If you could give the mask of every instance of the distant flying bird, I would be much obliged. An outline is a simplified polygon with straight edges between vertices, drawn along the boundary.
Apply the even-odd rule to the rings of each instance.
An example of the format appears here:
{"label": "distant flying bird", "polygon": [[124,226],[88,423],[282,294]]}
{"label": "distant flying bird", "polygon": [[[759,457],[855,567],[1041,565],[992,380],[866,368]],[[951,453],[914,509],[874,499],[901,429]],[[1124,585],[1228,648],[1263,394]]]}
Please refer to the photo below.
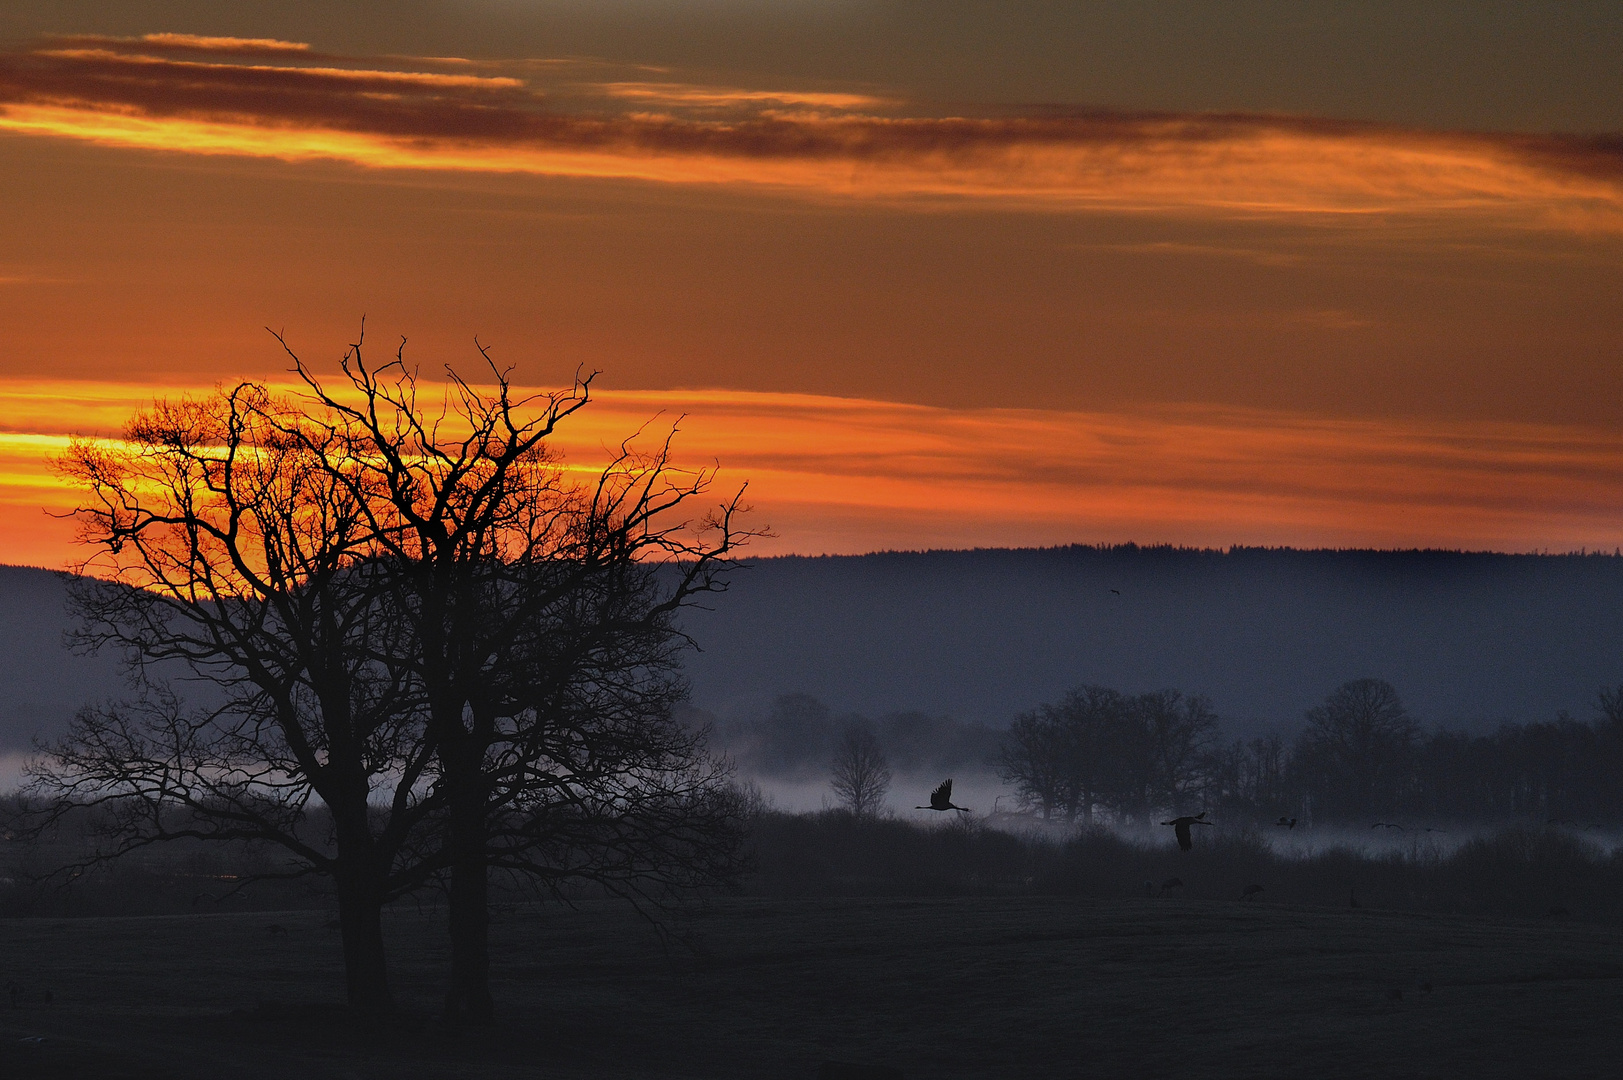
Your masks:
{"label": "distant flying bird", "polygon": [[1278,826],[1282,826],[1288,829],[1293,829],[1298,819],[1281,816],[1275,824]]}
{"label": "distant flying bird", "polygon": [[927,809],[937,811],[957,810],[963,812],[972,812],[968,809],[951,803],[952,780],[948,778],[930,794],[930,806],[916,806],[915,809]]}
{"label": "distant flying bird", "polygon": [[1253,900],[1256,895],[1264,891],[1263,887],[1257,884],[1252,884],[1245,887],[1242,892],[1242,898],[1247,901]]}
{"label": "distant flying bird", "polygon": [[1372,823],[1371,828],[1379,828],[1396,829],[1400,831],[1405,831],[1403,826],[1399,824],[1380,822]]}
{"label": "distant flying bird", "polygon": [[1187,851],[1192,850],[1192,841],[1190,827],[1195,824],[1208,825],[1214,824],[1204,820],[1207,812],[1203,811],[1199,814],[1192,816],[1183,816],[1161,823],[1174,827],[1176,839],[1181,849]]}
{"label": "distant flying bird", "polygon": [[1111,588],[1109,591],[1113,594],[1118,596],[1122,595],[1119,589]]}

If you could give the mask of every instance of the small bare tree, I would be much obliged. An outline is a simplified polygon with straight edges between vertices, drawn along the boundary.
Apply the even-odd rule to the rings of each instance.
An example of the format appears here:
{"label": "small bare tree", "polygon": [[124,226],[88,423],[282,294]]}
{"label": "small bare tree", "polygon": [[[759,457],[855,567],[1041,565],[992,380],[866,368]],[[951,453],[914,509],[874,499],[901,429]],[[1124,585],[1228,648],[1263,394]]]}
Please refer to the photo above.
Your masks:
{"label": "small bare tree", "polygon": [[872,730],[863,724],[853,724],[846,728],[834,757],[831,787],[843,806],[857,816],[875,816],[881,807],[892,780],[892,774],[885,755]]}

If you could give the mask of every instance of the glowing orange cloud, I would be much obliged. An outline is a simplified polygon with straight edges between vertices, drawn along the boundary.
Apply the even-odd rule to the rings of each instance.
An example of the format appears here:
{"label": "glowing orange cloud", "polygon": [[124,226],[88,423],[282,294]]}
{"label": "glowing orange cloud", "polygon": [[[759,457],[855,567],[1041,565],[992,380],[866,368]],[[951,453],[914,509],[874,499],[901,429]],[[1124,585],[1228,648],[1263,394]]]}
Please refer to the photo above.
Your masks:
{"label": "glowing orange cloud", "polygon": [[610,81],[591,85],[608,97],[662,104],[714,107],[733,107],[764,104],[805,106],[821,109],[846,111],[876,108],[896,104],[892,100],[865,94],[773,90],[767,91],[661,82]]}
{"label": "glowing orange cloud", "polygon": [[[337,160],[369,167],[507,172],[753,187],[827,198],[990,200],[1055,208],[1378,221],[1397,214],[1587,232],[1623,233],[1623,144],[1618,139],[1427,132],[1299,117],[1096,113],[1041,117],[879,116],[888,103],[866,95],[784,90],[745,90],[647,82],[568,83],[548,90],[514,76],[449,75],[380,68],[379,62],[301,54],[280,44],[185,38],[189,49],[214,55],[208,61],[172,59],[152,40],[92,39],[0,57],[0,131],[171,152]],[[628,104],[666,106],[661,114],[624,112]],[[551,106],[555,90],[571,105],[567,112]],[[238,54],[261,62],[230,62]]]}
{"label": "glowing orange cloud", "polygon": [[[853,552],[879,549],[1136,541],[1220,546],[1234,543],[1309,546],[1451,547],[1506,550],[1612,548],[1623,538],[1623,435],[1564,426],[1338,420],[1279,412],[1188,407],[1117,413],[998,409],[952,410],[855,399],[720,391],[594,392],[595,403],[571,419],[554,443],[571,466],[592,470],[630,433],[647,423],[645,438],[659,438],[676,423],[678,460],[698,467],[720,462],[717,493],[748,481],[754,524],[772,526],[777,538],[759,543],[754,552]],[[78,496],[48,466],[72,432],[114,437],[130,414],[152,402],[154,388],[119,384],[0,382],[0,411],[10,431],[0,433],[0,561],[62,566],[74,559],[68,524],[46,515],[71,510]]]}
{"label": "glowing orange cloud", "polygon": [[269,38],[250,38],[196,35],[180,33],[150,33],[132,37],[93,35],[62,35],[54,39],[77,45],[119,51],[170,51],[215,53],[229,55],[278,55],[302,57],[315,55],[308,44]]}

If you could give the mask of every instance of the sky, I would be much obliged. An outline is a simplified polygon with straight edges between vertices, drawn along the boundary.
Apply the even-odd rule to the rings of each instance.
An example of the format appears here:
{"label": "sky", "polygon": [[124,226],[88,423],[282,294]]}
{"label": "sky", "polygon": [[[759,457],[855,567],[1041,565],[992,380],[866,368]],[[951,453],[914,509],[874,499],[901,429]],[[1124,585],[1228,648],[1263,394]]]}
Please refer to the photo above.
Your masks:
{"label": "sky", "polygon": [[559,436],[569,460],[589,466],[631,431],[676,428],[679,458],[720,467],[718,490],[747,483],[759,553],[1079,543],[1609,549],[1623,543],[1623,11],[1616,3],[1375,2],[921,3],[801,0],[160,3],[62,2],[7,5],[0,26],[0,562],[58,566],[75,561],[68,513],[79,497],[49,464],[73,434],[112,438],[153,399],[288,375],[273,329],[316,368],[330,370],[364,325],[368,348],[404,352],[425,373],[478,370],[477,339],[526,386],[566,386],[577,370],[597,371],[598,400]]}

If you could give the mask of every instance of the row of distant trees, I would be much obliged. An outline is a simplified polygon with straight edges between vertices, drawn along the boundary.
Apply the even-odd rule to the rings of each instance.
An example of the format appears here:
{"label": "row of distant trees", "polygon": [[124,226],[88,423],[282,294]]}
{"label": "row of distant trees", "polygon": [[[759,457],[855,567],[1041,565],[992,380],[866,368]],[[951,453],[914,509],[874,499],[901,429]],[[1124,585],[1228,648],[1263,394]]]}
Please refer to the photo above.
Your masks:
{"label": "row of distant trees", "polygon": [[999,755],[1000,772],[1024,808],[1050,820],[1092,822],[1102,815],[1116,821],[1144,820],[1156,814],[1210,808],[1266,819],[1277,815],[1323,821],[1353,821],[1371,816],[1422,815],[1438,819],[1476,819],[1532,815],[1586,824],[1623,818],[1623,686],[1599,692],[1594,723],[1561,716],[1554,722],[1503,726],[1489,734],[1421,730],[1390,683],[1368,678],[1344,683],[1306,714],[1306,725],[1293,741],[1276,734],[1225,743],[1209,701],[1170,690],[1131,696],[1101,686],[1085,686],[1015,718]]}
{"label": "row of distant trees", "polygon": [[1205,779],[1218,736],[1218,718],[1207,699],[1171,690],[1129,696],[1105,687],[1090,685],[1071,690],[1060,702],[1040,706],[1015,718],[1000,754],[1001,777],[1014,787],[1019,803],[1049,819],[1092,821],[1100,810],[1122,819],[1137,819],[1159,809],[1183,810],[1204,798]]}

